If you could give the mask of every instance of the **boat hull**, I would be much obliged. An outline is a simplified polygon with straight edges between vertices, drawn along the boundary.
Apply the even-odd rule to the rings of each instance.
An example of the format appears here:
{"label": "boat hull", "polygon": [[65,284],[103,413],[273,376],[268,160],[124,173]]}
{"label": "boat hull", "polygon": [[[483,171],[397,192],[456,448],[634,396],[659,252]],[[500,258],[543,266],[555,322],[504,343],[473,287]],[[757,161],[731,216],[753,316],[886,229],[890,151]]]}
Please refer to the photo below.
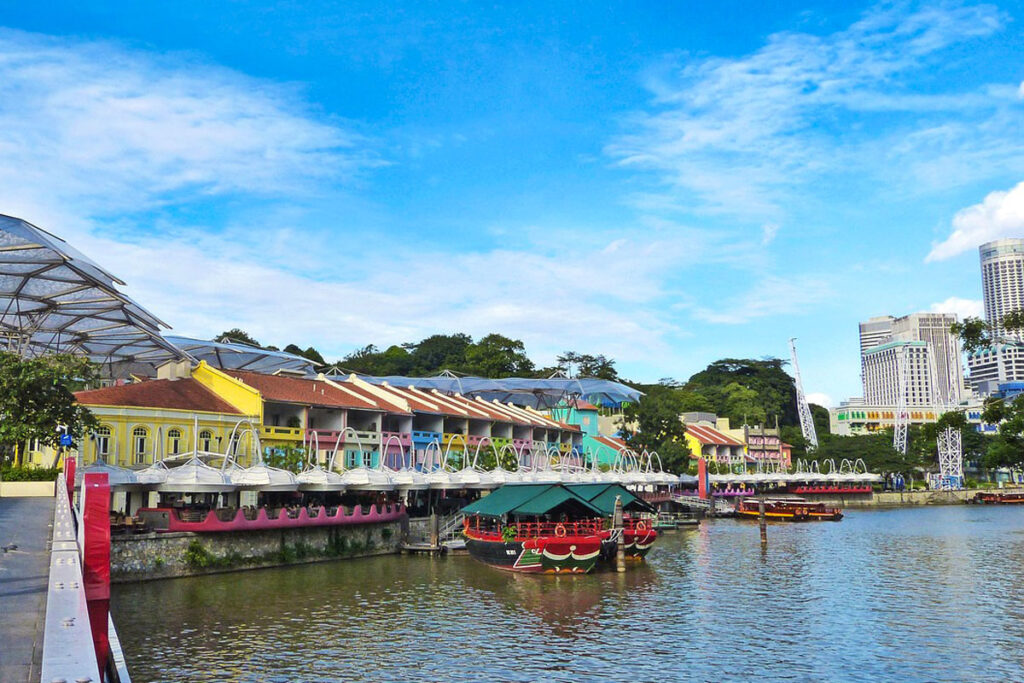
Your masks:
{"label": "boat hull", "polygon": [[542,537],[520,541],[505,541],[476,537],[466,533],[466,549],[472,557],[491,566],[510,571],[525,573],[569,574],[586,574],[594,568],[600,553],[601,541],[597,536]]}
{"label": "boat hull", "polygon": [[[792,505],[769,504],[765,506],[765,519],[771,521],[786,521],[797,522],[820,521],[840,521],[843,517],[843,513],[838,508],[828,508],[821,505],[796,504]],[[736,511],[736,516],[740,518],[756,520],[760,517],[759,509],[752,503],[748,505],[741,504]]]}

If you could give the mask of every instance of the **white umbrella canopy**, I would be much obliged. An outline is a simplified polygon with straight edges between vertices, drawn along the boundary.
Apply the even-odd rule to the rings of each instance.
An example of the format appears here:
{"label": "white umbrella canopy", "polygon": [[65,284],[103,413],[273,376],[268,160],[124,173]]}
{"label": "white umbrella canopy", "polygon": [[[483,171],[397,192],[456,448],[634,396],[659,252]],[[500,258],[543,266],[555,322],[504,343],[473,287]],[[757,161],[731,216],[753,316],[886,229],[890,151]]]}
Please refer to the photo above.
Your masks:
{"label": "white umbrella canopy", "polygon": [[250,488],[270,492],[282,492],[297,491],[299,487],[299,481],[294,473],[260,463],[248,468],[238,468],[238,471],[230,474],[232,481],[241,488]]}
{"label": "white umbrella canopy", "polygon": [[357,467],[343,471],[341,477],[348,490],[392,491],[396,489],[396,484],[388,474],[382,470],[364,467]]}
{"label": "white umbrella canopy", "polygon": [[224,472],[205,463],[197,456],[193,455],[182,464],[174,467],[169,467],[164,481],[156,486],[157,490],[163,492],[188,493],[206,493],[235,491],[237,487]]}
{"label": "white umbrella canopy", "polygon": [[300,491],[320,492],[340,492],[346,490],[346,484],[338,472],[326,470],[318,464],[296,475],[296,480]]}
{"label": "white umbrella canopy", "polygon": [[425,490],[430,488],[430,483],[424,474],[413,469],[402,468],[396,471],[389,472],[392,480],[398,490]]}
{"label": "white umbrella canopy", "polygon": [[81,487],[85,474],[104,473],[108,475],[108,484],[112,489],[121,490],[141,489],[142,485],[138,479],[136,472],[130,469],[108,464],[101,459],[76,471],[75,480],[75,487]]}

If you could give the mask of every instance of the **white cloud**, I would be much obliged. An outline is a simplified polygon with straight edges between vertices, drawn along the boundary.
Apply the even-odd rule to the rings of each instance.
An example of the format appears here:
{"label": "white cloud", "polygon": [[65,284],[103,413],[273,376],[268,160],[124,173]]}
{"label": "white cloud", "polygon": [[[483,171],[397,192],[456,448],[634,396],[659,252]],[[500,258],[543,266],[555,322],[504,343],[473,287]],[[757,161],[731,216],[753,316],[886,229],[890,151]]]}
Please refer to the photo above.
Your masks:
{"label": "white cloud", "polygon": [[795,275],[788,277],[766,276],[756,280],[750,289],[736,297],[722,299],[717,307],[697,307],[694,311],[694,315],[697,319],[714,324],[744,324],[754,320],[771,316],[808,314],[810,306],[825,300],[830,296],[832,288],[827,279],[813,275]]}
{"label": "white cloud", "polygon": [[779,224],[773,223],[767,223],[762,226],[762,238],[761,242],[763,246],[767,246],[773,242],[780,228]]}
{"label": "white cloud", "polygon": [[1019,99],[1024,99],[1024,81],[1022,81],[1018,88],[1017,94]]}
{"label": "white cloud", "polygon": [[970,206],[957,212],[952,221],[953,231],[944,241],[934,245],[926,258],[926,262],[945,260],[977,247],[986,242],[1006,237],[1024,237],[1024,181],[1008,191],[995,191],[987,195],[981,203]]}
{"label": "white cloud", "polygon": [[74,203],[77,212],[140,211],[184,195],[197,197],[235,192],[275,195],[310,192],[323,182],[349,179],[361,169],[378,163],[359,136],[347,127],[314,115],[303,102],[299,88],[273,84],[187,57],[139,52],[106,42],[74,41],[0,29],[0,202]]}
{"label": "white cloud", "polygon": [[968,317],[980,318],[984,316],[984,305],[982,300],[967,299],[956,297],[950,297],[943,301],[931,304],[930,311],[934,313],[955,313],[960,321]]}
{"label": "white cloud", "polygon": [[[971,173],[991,173],[993,167],[1021,167],[1024,145],[1019,135],[1019,114],[1003,111],[1015,104],[1011,86],[982,86],[971,92],[909,93],[905,82],[916,72],[941,70],[941,52],[952,45],[986,36],[1000,29],[1005,18],[992,6],[909,9],[904,3],[873,9],[847,29],[823,36],[797,32],[776,32],[757,52],[737,58],[685,58],[675,73],[649,79],[654,98],[650,111],[637,113],[626,123],[631,130],[605,149],[623,165],[657,172],[670,195],[682,195],[706,209],[753,216],[777,216],[788,197],[787,190],[853,172],[860,176],[904,178],[909,168],[917,180],[949,183],[949,175],[931,171],[934,163],[944,168],[961,151],[958,180]],[[914,137],[915,132],[942,129],[947,137]]]}
{"label": "white cloud", "polygon": [[819,392],[813,392],[806,395],[808,403],[816,404],[828,408],[832,408],[835,404],[832,398],[828,394]]}

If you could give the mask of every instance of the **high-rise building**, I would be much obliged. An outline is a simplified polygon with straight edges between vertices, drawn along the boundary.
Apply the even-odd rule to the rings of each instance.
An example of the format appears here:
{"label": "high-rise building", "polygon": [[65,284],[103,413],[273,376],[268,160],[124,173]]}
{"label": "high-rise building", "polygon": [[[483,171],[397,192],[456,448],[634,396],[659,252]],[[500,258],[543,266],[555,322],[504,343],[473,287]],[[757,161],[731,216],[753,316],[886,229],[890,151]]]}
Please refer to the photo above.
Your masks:
{"label": "high-rise building", "polygon": [[990,326],[997,342],[993,348],[983,349],[968,355],[967,361],[972,389],[980,394],[989,395],[998,391],[1000,384],[1024,381],[1024,331],[1005,331],[1000,324],[1003,317],[1013,311],[1024,309],[1024,239],[1000,239],[981,245],[979,250],[982,278],[985,319]]}
{"label": "high-rise building", "polygon": [[905,347],[908,355],[908,406],[958,404],[962,399],[964,381],[959,341],[950,331],[950,326],[957,321],[955,314],[931,313],[914,313],[897,318],[890,316],[877,317],[860,324],[862,375],[865,402],[874,405],[897,405],[899,386],[899,359]]}
{"label": "high-rise building", "polygon": [[1001,318],[1012,311],[1024,309],[1024,239],[1000,239],[979,246],[982,277],[985,318],[1000,341],[1007,340],[1024,342],[1024,331],[1007,332],[1000,326]]}
{"label": "high-rise building", "polygon": [[860,350],[862,358],[867,350],[879,345],[888,341],[892,333],[893,316],[880,316],[871,318],[867,321],[859,324],[860,340]]}

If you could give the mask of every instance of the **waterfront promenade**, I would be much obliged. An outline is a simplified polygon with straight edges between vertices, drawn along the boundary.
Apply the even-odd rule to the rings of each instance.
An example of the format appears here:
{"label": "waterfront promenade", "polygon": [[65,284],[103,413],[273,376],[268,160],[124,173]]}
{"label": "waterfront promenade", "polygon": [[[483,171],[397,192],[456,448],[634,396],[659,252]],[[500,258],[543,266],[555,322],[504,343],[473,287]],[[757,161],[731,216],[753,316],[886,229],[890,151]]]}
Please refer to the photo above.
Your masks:
{"label": "waterfront promenade", "polygon": [[0,545],[6,550],[0,550],[0,659],[0,681],[11,683],[39,680],[50,561],[49,544],[54,505],[53,497],[24,497],[18,498],[0,497]]}

